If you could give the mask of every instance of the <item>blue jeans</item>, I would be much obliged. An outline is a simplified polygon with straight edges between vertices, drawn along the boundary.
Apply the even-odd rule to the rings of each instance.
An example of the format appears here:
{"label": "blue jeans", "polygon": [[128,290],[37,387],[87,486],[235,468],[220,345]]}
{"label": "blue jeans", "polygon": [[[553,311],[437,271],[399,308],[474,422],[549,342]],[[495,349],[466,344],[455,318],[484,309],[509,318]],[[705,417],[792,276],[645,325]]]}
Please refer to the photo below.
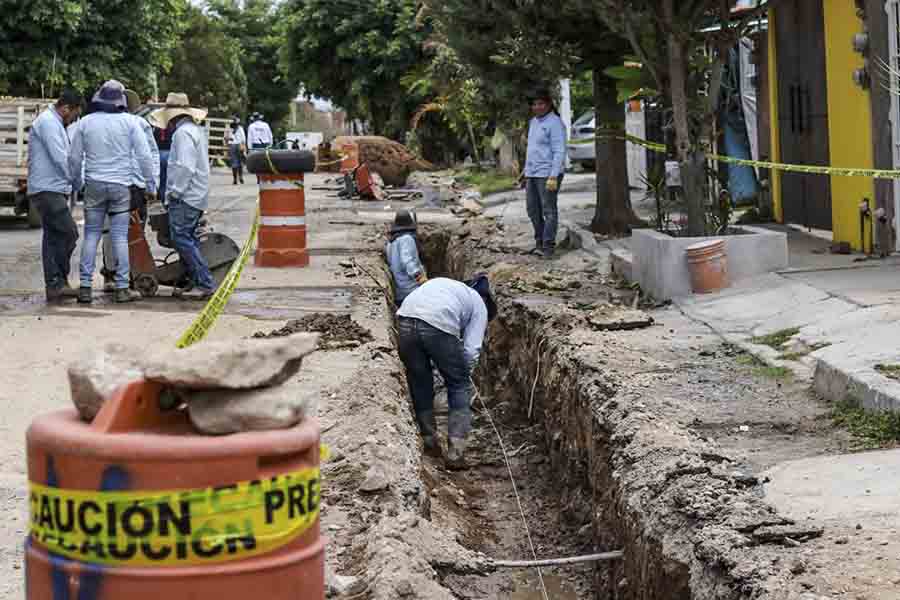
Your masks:
{"label": "blue jeans", "polygon": [[448,422],[448,433],[451,438],[463,439],[470,430],[472,418],[470,406],[471,392],[470,369],[465,359],[462,340],[440,330],[419,319],[400,317],[398,327],[399,353],[406,370],[407,383],[411,393],[418,425],[423,436],[434,436],[435,430],[433,408],[434,394],[432,364],[439,370],[447,387],[449,415]]}
{"label": "blue jeans", "polygon": [[[558,229],[558,192],[551,192],[546,189],[547,178],[528,177],[526,184],[526,198],[527,212],[533,226],[536,246],[550,251],[555,248]],[[559,175],[558,180],[561,186],[563,176]]]}
{"label": "blue jeans", "polygon": [[160,160],[160,182],[158,196],[161,203],[165,203],[165,194],[167,182],[167,166],[170,150],[159,150]]}
{"label": "blue jeans", "polygon": [[170,201],[168,208],[170,236],[188,275],[192,283],[196,287],[207,290],[215,289],[215,285],[209,268],[205,258],[201,254],[196,230],[203,212],[179,200],[175,201]]}
{"label": "blue jeans", "polygon": [[128,237],[131,198],[129,186],[109,183],[87,182],[84,204],[85,210],[84,240],[81,251],[80,272],[80,287],[91,287],[94,273],[98,246],[102,236],[104,221],[108,214],[110,219],[110,237],[115,265],[115,288],[126,289],[130,286],[130,273]]}
{"label": "blue jeans", "polygon": [[76,247],[78,236],[78,229],[69,210],[68,198],[65,194],[50,192],[41,192],[29,197],[29,201],[35,204],[40,215],[43,229],[42,246],[42,259],[45,282],[47,289],[59,289],[69,285],[68,279],[71,263],[71,257]]}

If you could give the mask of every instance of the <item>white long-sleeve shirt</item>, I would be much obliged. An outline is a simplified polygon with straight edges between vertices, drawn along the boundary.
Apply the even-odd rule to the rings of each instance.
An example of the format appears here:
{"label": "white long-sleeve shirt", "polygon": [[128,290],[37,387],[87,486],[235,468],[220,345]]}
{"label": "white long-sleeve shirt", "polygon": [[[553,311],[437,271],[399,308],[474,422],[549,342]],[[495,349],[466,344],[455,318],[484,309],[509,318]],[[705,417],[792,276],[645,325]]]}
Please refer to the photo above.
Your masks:
{"label": "white long-sleeve shirt", "polygon": [[252,147],[257,144],[271,145],[273,142],[273,134],[268,124],[263,121],[255,121],[248,126],[247,134],[248,144]]}
{"label": "white long-sleeve shirt", "polygon": [[225,133],[225,141],[227,145],[246,145],[246,136],[243,126],[238,126],[235,130],[229,127]]}
{"label": "white long-sleeve shirt", "polygon": [[71,179],[68,163],[69,141],[63,121],[53,105],[38,116],[33,123],[30,132],[28,150],[28,180],[27,185],[28,193],[32,195],[42,192],[53,192],[68,195],[71,191]]}
{"label": "white long-sleeve shirt", "polygon": [[467,364],[473,364],[479,357],[488,322],[488,312],[484,301],[476,291],[464,283],[449,278],[435,278],[428,281],[411,292],[397,312],[397,316],[419,319],[444,332],[459,338],[463,341],[464,353]]}
{"label": "white long-sleeve shirt", "polygon": [[107,113],[99,112],[88,115],[82,119],[73,136],[68,163],[70,175],[73,179],[75,189],[80,190],[83,184],[81,173],[84,164],[84,178],[89,181],[130,186],[133,181],[133,160],[135,161],[142,177],[147,181],[155,180],[155,167],[158,168],[158,159],[155,165],[144,133],[132,115],[127,113]]}
{"label": "white long-sleeve shirt", "polygon": [[171,202],[177,199],[198,210],[205,211],[208,205],[209,187],[209,163],[206,130],[189,119],[185,119],[178,123],[173,138],[167,165],[167,178],[166,199]]}

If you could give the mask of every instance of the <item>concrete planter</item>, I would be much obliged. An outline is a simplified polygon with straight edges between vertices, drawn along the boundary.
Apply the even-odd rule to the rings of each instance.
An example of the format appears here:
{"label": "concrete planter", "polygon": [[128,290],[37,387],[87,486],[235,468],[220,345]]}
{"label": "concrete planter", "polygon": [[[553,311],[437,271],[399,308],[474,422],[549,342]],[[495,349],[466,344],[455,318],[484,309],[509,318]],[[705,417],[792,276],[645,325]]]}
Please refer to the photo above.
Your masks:
{"label": "concrete planter", "polygon": [[665,300],[690,295],[692,291],[685,248],[706,239],[724,239],[727,257],[729,283],[757,275],[788,268],[787,234],[749,226],[735,227],[745,233],[734,235],[703,237],[674,237],[649,229],[634,230],[630,243],[633,260],[632,275],[646,293],[659,300]]}

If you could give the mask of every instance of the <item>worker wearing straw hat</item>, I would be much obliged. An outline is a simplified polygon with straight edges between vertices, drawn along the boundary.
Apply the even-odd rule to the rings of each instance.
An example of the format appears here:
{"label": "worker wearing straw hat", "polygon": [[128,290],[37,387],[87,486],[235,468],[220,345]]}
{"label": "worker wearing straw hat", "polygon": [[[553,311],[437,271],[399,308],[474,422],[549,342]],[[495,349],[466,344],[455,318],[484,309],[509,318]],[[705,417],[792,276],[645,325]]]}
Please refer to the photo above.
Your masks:
{"label": "worker wearing straw hat", "polygon": [[170,236],[185,268],[189,280],[173,292],[174,296],[198,299],[206,299],[214,293],[215,285],[208,265],[200,250],[200,245],[196,230],[203,213],[207,209],[209,192],[209,166],[207,133],[199,124],[207,117],[207,110],[191,106],[187,95],[183,93],[169,93],[164,107],[150,113],[149,120],[157,127],[164,129],[172,124],[175,131],[168,160],[165,197],[168,205]]}

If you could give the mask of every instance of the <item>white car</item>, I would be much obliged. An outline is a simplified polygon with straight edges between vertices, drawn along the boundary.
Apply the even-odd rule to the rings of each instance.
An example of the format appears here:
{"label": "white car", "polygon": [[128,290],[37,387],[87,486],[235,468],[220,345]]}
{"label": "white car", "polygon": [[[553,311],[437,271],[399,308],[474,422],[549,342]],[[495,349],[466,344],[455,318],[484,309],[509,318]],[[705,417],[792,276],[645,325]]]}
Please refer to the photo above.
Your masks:
{"label": "white car", "polygon": [[594,111],[587,111],[572,124],[572,131],[567,148],[569,158],[572,163],[577,163],[587,169],[593,169],[595,164],[595,144],[592,142],[576,144],[571,142],[584,139],[593,138],[595,131],[595,124]]}

